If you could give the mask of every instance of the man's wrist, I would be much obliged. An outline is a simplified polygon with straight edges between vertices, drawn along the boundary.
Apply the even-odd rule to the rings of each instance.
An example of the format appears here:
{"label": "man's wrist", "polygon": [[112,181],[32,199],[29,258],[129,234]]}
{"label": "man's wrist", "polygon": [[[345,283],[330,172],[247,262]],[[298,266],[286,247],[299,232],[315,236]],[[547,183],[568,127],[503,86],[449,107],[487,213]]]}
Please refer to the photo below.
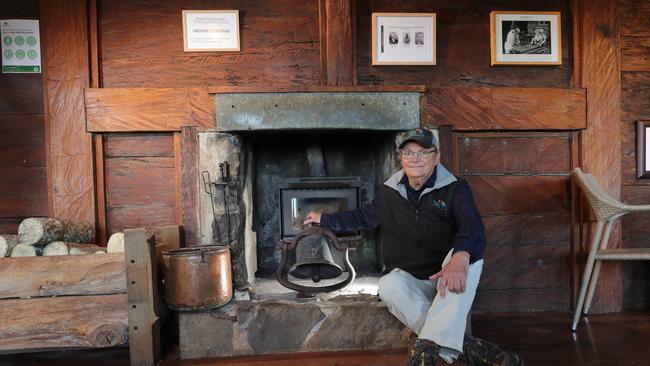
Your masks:
{"label": "man's wrist", "polygon": [[457,251],[453,253],[452,258],[457,257],[455,258],[466,260],[466,264],[467,262],[469,264],[471,256],[469,252],[465,251]]}

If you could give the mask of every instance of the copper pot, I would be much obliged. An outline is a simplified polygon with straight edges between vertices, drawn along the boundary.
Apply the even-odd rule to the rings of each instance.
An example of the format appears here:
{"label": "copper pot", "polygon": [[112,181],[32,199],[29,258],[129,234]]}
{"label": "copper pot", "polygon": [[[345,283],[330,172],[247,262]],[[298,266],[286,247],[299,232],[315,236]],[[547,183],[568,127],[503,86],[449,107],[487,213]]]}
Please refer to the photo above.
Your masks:
{"label": "copper pot", "polygon": [[230,251],[228,247],[212,245],[206,245],[165,251],[162,254],[165,285],[165,300],[170,308],[183,311],[190,310],[199,310],[217,308],[229,302],[232,297],[232,281]]}

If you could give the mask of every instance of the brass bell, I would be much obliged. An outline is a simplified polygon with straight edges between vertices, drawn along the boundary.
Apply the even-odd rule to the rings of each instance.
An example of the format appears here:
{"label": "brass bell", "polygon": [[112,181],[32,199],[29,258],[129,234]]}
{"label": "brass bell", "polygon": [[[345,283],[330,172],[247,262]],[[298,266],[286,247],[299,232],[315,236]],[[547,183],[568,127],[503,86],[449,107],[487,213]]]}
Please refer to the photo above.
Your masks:
{"label": "brass bell", "polygon": [[304,279],[310,279],[316,283],[323,279],[329,279],[338,277],[343,273],[343,269],[334,262],[327,239],[322,235],[309,235],[297,244],[296,251],[296,259],[295,264],[290,267],[289,274],[297,278]]}

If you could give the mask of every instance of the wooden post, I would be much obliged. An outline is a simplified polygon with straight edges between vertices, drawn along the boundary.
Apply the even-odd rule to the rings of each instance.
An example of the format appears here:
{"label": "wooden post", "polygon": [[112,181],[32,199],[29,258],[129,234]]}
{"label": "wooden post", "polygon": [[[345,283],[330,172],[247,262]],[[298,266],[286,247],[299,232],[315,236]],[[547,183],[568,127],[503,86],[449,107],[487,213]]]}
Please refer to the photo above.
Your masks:
{"label": "wooden post", "polygon": [[93,134],[94,138],[95,179],[97,212],[96,231],[96,242],[101,245],[105,245],[107,236],[107,223],[106,200],[105,168],[104,141],[104,136],[101,134]]}
{"label": "wooden post", "polygon": [[355,45],[356,3],[352,0],[320,0],[321,64],[321,83],[327,85],[356,85]]}
{"label": "wooden post", "polygon": [[155,366],[161,358],[160,337],[160,329],[157,280],[157,262],[155,256],[155,240],[153,235],[148,235],[145,229],[125,229],[125,249],[127,288],[129,336],[131,365],[146,366]]}
{"label": "wooden post", "polygon": [[198,131],[196,127],[181,127],[180,139],[181,169],[181,194],[182,224],[184,229],[185,243],[190,246],[199,244],[199,223],[198,214],[199,210],[198,201],[198,146]]}
{"label": "wooden post", "polygon": [[[587,127],[582,136],[583,170],[592,174],[607,192],[615,199],[620,198],[622,169],[621,152],[621,95],[619,33],[619,2],[615,0],[582,0],[580,11],[580,43],[581,75],[580,80],[582,87],[587,89],[586,97],[587,109]],[[590,312],[616,312],[622,309],[623,297],[622,274],[620,263],[607,263],[603,266],[594,305]],[[621,232],[617,223],[613,228],[610,244],[611,249],[621,246]],[[594,227],[586,221],[584,235],[581,239],[583,253],[588,253],[586,247],[590,241],[589,234]],[[582,257],[576,265],[582,264],[586,258]]]}
{"label": "wooden post", "polygon": [[124,233],[128,308],[130,355],[131,365],[156,365],[162,359],[161,330],[168,313],[167,308],[161,296],[161,255],[163,250],[179,248],[182,241],[182,231],[180,226],[176,225],[158,227],[158,233],[161,244],[157,246],[154,236],[142,228],[134,229],[126,229]]}
{"label": "wooden post", "polygon": [[86,130],[84,102],[84,88],[89,87],[88,26],[88,9],[86,0],[75,0],[62,2],[54,0],[42,0],[40,4],[40,16],[43,51],[44,102],[45,106],[45,136],[46,144],[48,195],[48,215],[59,218],[79,220],[95,223],[95,211],[92,137]]}

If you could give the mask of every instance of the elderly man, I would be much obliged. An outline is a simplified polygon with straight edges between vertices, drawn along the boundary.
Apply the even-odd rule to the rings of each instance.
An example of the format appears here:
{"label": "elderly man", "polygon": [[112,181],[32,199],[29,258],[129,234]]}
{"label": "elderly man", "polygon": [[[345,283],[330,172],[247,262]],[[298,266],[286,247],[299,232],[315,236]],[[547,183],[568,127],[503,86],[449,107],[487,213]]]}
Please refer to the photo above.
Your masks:
{"label": "elderly man", "polygon": [[382,226],[381,237],[386,273],[379,281],[379,294],[391,313],[418,335],[408,354],[407,365],[433,366],[439,357],[450,363],[460,356],[470,365],[523,365],[522,357],[500,350],[497,346],[476,338],[465,336],[466,320],[474,298],[482,270],[485,241],[484,227],[468,184],[452,174],[440,164],[437,140],[431,131],[418,128],[404,133],[400,139],[398,151],[402,169],[389,178],[378,190],[377,196],[370,205],[359,209],[331,214],[310,212],[304,223],[318,223],[339,233]]}

